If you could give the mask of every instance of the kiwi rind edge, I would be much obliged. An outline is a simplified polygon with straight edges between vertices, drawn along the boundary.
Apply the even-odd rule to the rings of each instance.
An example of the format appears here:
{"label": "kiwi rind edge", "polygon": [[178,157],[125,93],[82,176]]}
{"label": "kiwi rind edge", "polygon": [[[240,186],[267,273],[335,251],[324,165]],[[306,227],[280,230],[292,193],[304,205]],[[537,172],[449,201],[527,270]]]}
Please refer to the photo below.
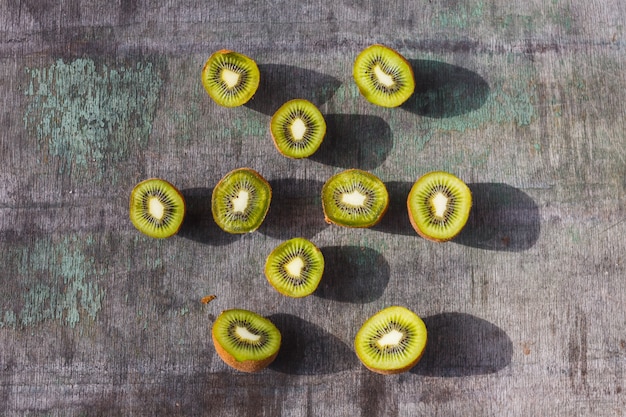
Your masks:
{"label": "kiwi rind edge", "polygon": [[[305,238],[297,237],[298,238],[293,238],[283,242],[274,248],[266,259],[266,264],[264,270],[266,278],[272,287],[277,291],[283,295],[294,298],[302,298],[310,295],[315,292],[321,281],[324,270],[324,258],[320,249],[311,241]],[[316,252],[312,255],[317,257],[321,264],[321,270],[316,275],[315,282],[310,283],[309,287],[306,292],[288,292],[275,283],[271,273],[270,268],[272,257],[276,255],[278,251],[283,249],[290,244],[297,244],[297,243],[305,245]]]}
{"label": "kiwi rind edge", "polygon": [[[325,222],[329,224],[333,224],[344,227],[351,228],[367,228],[372,227],[379,223],[386,213],[389,207],[389,195],[386,186],[382,180],[372,173],[360,169],[352,168],[353,169],[348,169],[334,175],[326,181],[322,189],[322,197],[321,199]],[[369,222],[365,222],[357,224],[352,224],[344,222],[338,221],[335,217],[330,215],[328,205],[323,198],[325,189],[331,181],[340,175],[346,175],[355,174],[364,175],[375,179],[381,183],[384,188],[385,205],[376,218]]]}
{"label": "kiwi rind edge", "polygon": [[[314,154],[319,148],[323,142],[327,127],[324,117],[319,109],[311,102],[305,99],[292,99],[283,104],[273,115],[270,121],[270,135],[274,144],[274,145],[280,154],[286,157],[294,159],[299,159],[306,158]],[[310,110],[313,111],[320,121],[320,133],[318,134],[319,138],[314,146],[310,150],[305,153],[299,154],[292,154],[281,148],[277,135],[274,129],[275,123],[278,117],[281,116],[284,110],[295,104],[301,104],[305,106]]]}
{"label": "kiwi rind edge", "polygon": [[[428,334],[426,326],[422,319],[412,311],[406,308],[406,307],[394,305],[380,310],[366,320],[362,325],[355,337],[355,351],[359,359],[364,366],[371,371],[379,374],[388,375],[403,373],[413,368],[421,359],[425,353],[428,342]],[[418,324],[424,332],[424,341],[418,354],[412,361],[404,366],[397,368],[386,369],[378,368],[368,365],[361,357],[361,355],[356,345],[361,331],[365,329],[368,324],[379,316],[392,309],[404,310],[418,320]]]}
{"label": "kiwi rind edge", "polygon": [[232,234],[240,234],[251,233],[257,230],[261,226],[265,219],[270,208],[272,196],[272,189],[270,183],[257,171],[251,168],[245,167],[234,169],[222,177],[213,190],[212,201],[216,196],[216,190],[233,174],[240,172],[246,172],[252,175],[261,182],[268,192],[268,200],[264,213],[258,222],[254,225],[244,230],[231,230],[223,226],[219,221],[213,207],[213,200],[212,203],[212,213],[215,223],[223,230]]}
{"label": "kiwi rind edge", "polygon": [[[391,108],[400,106],[406,102],[413,94],[415,90],[415,77],[413,69],[410,63],[403,55],[393,48],[380,44],[372,44],[361,51],[355,59],[353,67],[353,78],[362,96],[371,103],[379,106]],[[401,62],[407,71],[406,77],[411,81],[409,88],[402,97],[398,97],[396,100],[388,102],[382,102],[378,101],[369,89],[364,84],[361,80],[358,73],[359,66],[359,62],[365,54],[375,49],[380,49],[391,55],[400,62]]]}
{"label": "kiwi rind edge", "polygon": [[[216,51],[206,60],[201,73],[201,81],[205,90],[212,99],[219,105],[225,107],[230,107],[230,108],[242,106],[252,99],[256,93],[260,84],[260,71],[256,62],[254,59],[244,54],[228,49],[221,49]],[[205,83],[205,73],[214,59],[220,55],[228,55],[230,54],[235,55],[240,59],[245,60],[251,67],[253,72],[254,78],[252,87],[249,93],[240,98],[236,101],[232,102],[224,101],[211,90]]]}
{"label": "kiwi rind edge", "polygon": [[[278,343],[278,347],[274,353],[266,358],[258,360],[244,360],[242,361],[238,360],[223,347],[217,338],[216,333],[216,320],[213,324],[211,331],[212,340],[217,353],[224,362],[233,368],[243,372],[252,373],[260,371],[270,365],[276,358],[280,350],[282,336],[279,330],[277,329],[279,339]],[[270,320],[255,313],[245,310],[249,313],[271,322]],[[224,310],[221,314],[228,312],[230,310]]]}
{"label": "kiwi rind edge", "polygon": [[[131,194],[129,203],[130,209],[130,217],[131,221],[137,230],[146,235],[158,239],[165,239],[176,235],[179,231],[184,221],[186,210],[186,203],[184,197],[178,188],[168,181],[161,178],[153,177],[141,181],[134,186]],[[152,233],[151,231],[142,229],[135,221],[133,217],[135,198],[136,200],[135,191],[141,187],[152,182],[158,182],[169,188],[176,196],[176,198],[181,205],[182,213],[180,221],[176,227],[166,234],[162,234]]]}
{"label": "kiwi rind edge", "polygon": [[[453,174],[443,171],[431,171],[421,176],[413,185],[407,199],[407,208],[409,220],[413,228],[419,236],[427,240],[439,243],[447,242],[453,239],[459,235],[467,223],[473,202],[471,198],[471,191],[465,182]],[[411,201],[412,192],[417,183],[428,175],[433,175],[435,174],[444,174],[452,177],[457,180],[465,186],[470,194],[469,206],[467,210],[468,216],[463,223],[455,233],[451,234],[445,238],[440,238],[427,234],[420,228],[412,214]]]}

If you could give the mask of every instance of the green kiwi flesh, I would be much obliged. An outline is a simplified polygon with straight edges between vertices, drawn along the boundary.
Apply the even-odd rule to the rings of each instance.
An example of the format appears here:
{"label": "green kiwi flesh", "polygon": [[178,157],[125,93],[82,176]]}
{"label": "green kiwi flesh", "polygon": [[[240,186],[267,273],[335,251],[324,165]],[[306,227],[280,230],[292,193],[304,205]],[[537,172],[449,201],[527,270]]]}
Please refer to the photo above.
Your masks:
{"label": "green kiwi flesh", "polygon": [[386,46],[376,44],[366,48],[356,58],[353,69],[353,77],[362,95],[369,101],[374,104],[385,107],[397,107],[406,101],[413,93],[415,89],[415,83],[413,71],[409,62],[398,52]]}
{"label": "green kiwi flesh", "polygon": [[354,345],[357,356],[368,369],[381,374],[395,374],[407,371],[417,364],[424,352],[427,341],[427,330],[425,324],[421,318],[407,308],[399,306],[393,306],[384,309],[375,314],[364,323],[356,335]]}
{"label": "green kiwi flesh", "polygon": [[251,99],[257,90],[260,82],[260,72],[258,67],[254,60],[242,54],[228,50],[223,49],[212,54],[208,59],[203,67],[201,79],[204,87],[211,98],[220,105],[226,107],[235,107],[243,105]]}
{"label": "green kiwi flesh", "polygon": [[271,136],[278,151],[286,157],[295,158],[303,158],[308,157],[315,153],[320,146],[324,138],[326,131],[326,124],[323,115],[313,103],[303,99],[295,99],[285,103],[276,111],[271,120],[270,125]]}
{"label": "green kiwi flesh", "polygon": [[472,196],[469,187],[460,179],[454,175],[443,171],[434,171],[424,175],[415,182],[410,191],[407,200],[407,205],[410,222],[417,233],[424,238],[438,242],[444,242],[452,239],[460,233],[468,220],[472,204]]}
{"label": "green kiwi flesh", "polygon": [[389,196],[385,184],[376,176],[368,172],[357,169],[348,169],[333,176],[322,186],[322,205],[326,222],[346,227],[361,228],[371,227],[378,223],[386,212],[389,202]]}
{"label": "green kiwi flesh", "polygon": [[143,181],[136,185],[131,192],[130,199],[130,219],[133,224],[138,230],[147,235],[154,238],[166,238],[176,234],[182,225],[185,213],[185,202],[181,193],[170,183],[164,180],[156,178],[152,178]]}
{"label": "green kiwi flesh", "polygon": [[272,193],[270,184],[257,172],[249,168],[238,168],[225,175],[214,188],[212,195],[212,211],[213,217],[218,226],[228,233],[237,234],[247,233],[255,231],[263,222],[269,209]]}
{"label": "green kiwi flesh", "polygon": [[212,327],[212,339],[217,353],[224,362],[235,369],[245,372],[257,372],[268,366],[276,357],[279,351],[281,343],[281,333],[270,320],[255,313],[244,309],[230,309],[222,312],[215,321]]}
{"label": "green kiwi flesh", "polygon": [[282,243],[275,248],[266,259],[265,274],[268,281],[278,292],[289,297],[300,298],[312,294],[318,286],[322,277],[324,269],[324,258],[322,252],[310,241],[304,238],[293,238]]}

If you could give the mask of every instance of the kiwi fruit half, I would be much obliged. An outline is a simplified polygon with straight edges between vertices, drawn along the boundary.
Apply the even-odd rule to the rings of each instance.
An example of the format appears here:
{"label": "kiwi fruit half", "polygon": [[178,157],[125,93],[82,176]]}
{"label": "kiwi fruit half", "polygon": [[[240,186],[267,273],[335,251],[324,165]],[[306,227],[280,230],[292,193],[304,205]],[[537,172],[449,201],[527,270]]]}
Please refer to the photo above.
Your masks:
{"label": "kiwi fruit half", "polygon": [[472,203],[472,195],[470,189],[461,179],[450,173],[439,171],[434,171],[424,175],[415,182],[410,191],[407,200],[408,213],[411,224],[418,234],[427,239],[438,242],[444,242],[450,240],[459,234],[468,220]]}
{"label": "kiwi fruit half", "polygon": [[326,131],[326,124],[323,115],[314,104],[304,99],[295,99],[287,102],[278,109],[273,116],[270,123],[270,129],[272,138],[275,145],[279,152],[285,156],[292,158],[304,158],[312,155],[320,146],[324,138]]}
{"label": "kiwi fruit half", "polygon": [[220,228],[228,233],[237,234],[247,233],[255,231],[263,222],[269,209],[272,193],[270,184],[255,170],[248,168],[238,168],[225,175],[214,188],[212,195],[212,210],[213,218]]}
{"label": "kiwi fruit half", "polygon": [[279,351],[281,343],[281,333],[270,320],[255,313],[244,309],[231,309],[222,312],[215,321],[212,327],[212,338],[216,351],[223,361],[231,367],[244,372],[257,372],[267,367],[276,357]]}
{"label": "kiwi fruit half", "polygon": [[260,82],[260,71],[255,61],[246,55],[228,50],[224,49],[216,52],[211,55],[206,62],[203,68],[201,77],[203,86],[211,98],[220,105],[226,107],[235,107],[243,105],[251,99],[257,90]]}
{"label": "kiwi fruit half", "polygon": [[389,196],[385,184],[376,176],[368,172],[357,169],[348,169],[333,176],[322,186],[322,206],[326,222],[346,227],[361,228],[370,227],[379,222],[388,208]]}
{"label": "kiwi fruit half", "polygon": [[278,245],[268,256],[265,265],[265,274],[268,281],[278,292],[289,297],[300,298],[312,294],[318,286],[322,277],[324,269],[324,258],[321,251],[310,241],[304,238],[293,238]]}
{"label": "kiwi fruit half", "polygon": [[131,192],[130,199],[130,218],[132,223],[138,230],[147,235],[156,238],[166,238],[176,234],[182,225],[185,213],[185,202],[181,193],[170,183],[162,179],[152,178],[143,181],[136,185]]}
{"label": "kiwi fruit half", "polygon": [[378,312],[367,320],[356,334],[354,345],[357,356],[368,369],[381,374],[395,374],[407,371],[417,364],[424,352],[427,341],[427,329],[421,318],[407,308],[399,306],[392,306]]}
{"label": "kiwi fruit half", "polygon": [[413,93],[415,89],[414,73],[410,64],[400,53],[386,46],[375,44],[364,49],[356,58],[353,69],[353,77],[362,95],[369,101],[374,104],[385,107],[397,107],[406,101]]}

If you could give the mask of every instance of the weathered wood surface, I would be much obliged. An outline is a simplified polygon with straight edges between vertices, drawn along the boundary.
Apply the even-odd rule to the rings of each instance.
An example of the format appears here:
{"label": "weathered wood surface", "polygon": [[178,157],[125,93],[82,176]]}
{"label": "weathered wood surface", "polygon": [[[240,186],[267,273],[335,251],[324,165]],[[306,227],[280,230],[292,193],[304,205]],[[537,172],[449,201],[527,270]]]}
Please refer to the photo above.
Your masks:
{"label": "weathered wood surface", "polygon": [[[626,358],[625,231],[626,171],[624,1],[368,1],[333,0],[299,4],[287,1],[171,1],[158,6],[146,1],[7,0],[0,3],[0,93],[2,105],[0,145],[0,414],[8,416],[103,415],[415,416],[488,415],[624,415]],[[394,304],[406,305],[425,318],[431,337],[424,360],[410,373],[385,378],[363,369],[353,353],[352,340],[360,324],[378,309]],[[411,183],[433,168],[451,171],[470,183],[476,200],[470,224],[455,242],[435,245],[415,236],[402,206]],[[284,333],[284,347],[272,368],[251,376],[235,372],[219,361],[210,342],[209,325],[221,309],[244,307],[271,317]],[[382,224],[370,230],[346,230],[324,224],[319,199],[320,186],[331,175],[348,166],[371,170],[388,184],[393,203]],[[256,233],[238,238],[219,231],[209,215],[210,190],[227,171],[243,165],[257,169],[272,183],[275,197],[266,223]],[[411,102],[398,109],[376,108],[360,97],[351,77],[353,59],[359,50],[376,41],[394,47],[412,61],[419,87]],[[282,297],[268,286],[261,271],[266,255],[279,242],[293,236],[306,236],[323,248],[328,271],[317,294],[299,301]],[[128,194],[135,183],[149,176],[164,177],[185,191],[189,216],[180,235],[162,242],[140,236],[127,219]],[[282,158],[272,146],[268,131],[269,116],[286,98],[305,97],[317,103],[329,122],[328,138],[319,153],[307,161]],[[228,47],[256,58],[264,81],[253,103],[241,108],[221,109],[210,100],[199,83],[199,73],[210,52]],[[206,306],[199,299],[214,293],[218,298]]]}

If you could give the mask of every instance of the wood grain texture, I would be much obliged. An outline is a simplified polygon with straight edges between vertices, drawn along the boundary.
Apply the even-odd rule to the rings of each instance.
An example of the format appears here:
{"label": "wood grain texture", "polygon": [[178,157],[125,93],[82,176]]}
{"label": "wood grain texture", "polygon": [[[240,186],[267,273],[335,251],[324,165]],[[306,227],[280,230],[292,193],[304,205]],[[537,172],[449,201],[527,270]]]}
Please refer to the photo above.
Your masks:
{"label": "wood grain texture", "polygon": [[[626,406],[624,375],[626,369],[625,212],[626,185],[625,88],[624,2],[567,0],[508,2],[499,0],[391,1],[348,0],[308,2],[194,1],[167,2],[74,0],[10,0],[0,3],[0,301],[0,414],[8,416],[185,416],[218,415],[283,416],[622,415]],[[404,305],[423,317],[430,333],[424,359],[409,373],[391,376],[376,375],[359,365],[351,343],[363,320],[388,305]],[[470,184],[475,204],[467,228],[452,242],[437,244],[420,239],[411,228],[404,206],[410,186],[423,172],[447,169]],[[271,318],[283,334],[284,345],[275,362],[260,374],[246,375],[229,369],[214,352],[208,330],[220,310],[244,307]],[[366,168],[388,185],[392,205],[380,224],[369,230],[344,229],[324,223],[319,196],[325,179],[345,168]],[[236,237],[220,231],[210,216],[211,190],[223,175],[238,166],[256,169],[271,183],[275,195],[265,224],[254,234]],[[416,94],[402,108],[382,109],[365,102],[351,79],[353,59],[360,50],[377,41],[397,50],[408,58],[417,76]],[[161,242],[139,235],[128,219],[128,193],[137,182],[152,175],[165,178],[183,191],[188,205],[188,217],[178,236]],[[328,269],[315,295],[299,300],[288,299],[270,288],[262,274],[265,257],[281,240],[306,236],[322,249]],[[255,57],[263,77],[258,95],[243,108],[218,108],[201,88],[200,71],[209,54],[224,47]],[[319,152],[307,160],[289,160],[276,153],[269,134],[269,117],[285,100],[300,97],[315,102],[327,119],[328,135]],[[200,302],[207,293],[218,296],[209,305]]]}

